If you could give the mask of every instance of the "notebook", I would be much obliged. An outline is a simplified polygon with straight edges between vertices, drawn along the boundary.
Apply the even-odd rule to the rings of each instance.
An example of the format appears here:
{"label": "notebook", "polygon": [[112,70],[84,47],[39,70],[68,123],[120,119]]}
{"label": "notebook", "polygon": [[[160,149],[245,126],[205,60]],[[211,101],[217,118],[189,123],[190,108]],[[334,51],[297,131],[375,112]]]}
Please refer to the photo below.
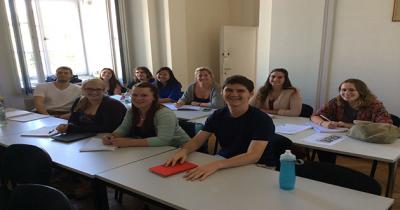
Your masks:
{"label": "notebook", "polygon": [[66,134],[62,134],[54,136],[52,136],[52,140],[53,138],[54,140],[67,143],[72,142],[86,138],[91,137],[97,135],[94,133],[68,133]]}
{"label": "notebook", "polygon": [[289,124],[290,123],[276,126],[276,133],[287,134],[295,134],[311,128],[313,127],[309,125],[303,125]]}
{"label": "notebook", "polygon": [[[195,111],[200,111],[204,109],[204,108],[199,106],[185,105],[178,107],[176,107],[174,103],[164,103],[163,105],[170,109],[174,111],[178,110]],[[211,110],[209,109],[208,109],[209,111]]]}
{"label": "notebook", "polygon": [[104,145],[99,137],[91,137],[87,143],[83,146],[80,148],[80,152],[100,151],[113,151],[117,148],[115,146],[109,145]]}
{"label": "notebook", "polygon": [[33,112],[29,112],[24,110],[15,110],[11,111],[7,111],[6,113],[6,117],[9,118],[20,116],[31,114]]}
{"label": "notebook", "polygon": [[189,162],[185,162],[182,164],[176,164],[175,166],[171,167],[167,167],[163,165],[159,165],[154,167],[149,168],[150,171],[159,175],[166,177],[186,171],[197,167],[198,165]]}
{"label": "notebook", "polygon": [[21,136],[30,137],[50,137],[58,134],[58,132],[59,131],[55,130],[55,126],[47,126],[49,127],[44,127],[37,129],[25,132],[21,134]]}
{"label": "notebook", "polygon": [[31,114],[22,115],[8,118],[9,120],[21,122],[26,122],[35,120],[43,118],[45,118],[49,117],[49,115],[45,115],[34,113],[29,113]]}
{"label": "notebook", "polygon": [[348,131],[348,128],[343,128],[341,127],[332,129],[323,127],[323,126],[318,125],[314,123],[311,123],[311,124],[315,131],[319,132],[320,133],[339,133]]}

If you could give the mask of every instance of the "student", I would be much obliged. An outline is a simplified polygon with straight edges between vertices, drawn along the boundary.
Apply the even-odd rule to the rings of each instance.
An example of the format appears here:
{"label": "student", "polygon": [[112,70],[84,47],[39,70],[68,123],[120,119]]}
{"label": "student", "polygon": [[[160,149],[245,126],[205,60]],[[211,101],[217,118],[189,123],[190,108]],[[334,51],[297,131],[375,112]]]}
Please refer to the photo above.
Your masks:
{"label": "student", "polygon": [[99,79],[91,79],[84,82],[82,86],[82,90],[83,96],[76,100],[71,110],[71,116],[67,124],[61,124],[56,128],[59,132],[64,133],[91,132],[98,133],[112,132],[121,124],[126,112],[125,106],[120,102],[105,95],[105,83]]}
{"label": "student", "polygon": [[108,68],[103,68],[100,73],[100,79],[104,81],[105,84],[105,88],[107,95],[122,95],[120,94],[126,91],[126,90],[120,82],[116,77],[114,72],[112,69]]}
{"label": "student", "polygon": [[155,80],[154,85],[158,88],[159,92],[159,102],[161,103],[176,102],[181,96],[182,95],[181,90],[182,86],[180,82],[176,79],[172,71],[169,67],[162,67],[157,71],[156,76],[156,82]]}
{"label": "student", "polygon": [[[332,99],[323,107],[310,117],[313,122],[327,128],[334,128],[341,127],[350,128],[354,125],[352,121],[357,120],[370,121],[378,123],[388,123],[392,124],[392,120],[389,113],[386,110],[382,103],[372,93],[364,82],[358,79],[347,79],[340,84],[338,89],[339,91],[339,95]],[[334,163],[336,159],[336,154],[325,152],[319,152],[318,154],[320,161],[330,162]]]}
{"label": "student", "polygon": [[264,85],[258,91],[251,101],[250,104],[258,108],[266,113],[278,115],[289,116],[299,116],[301,112],[302,104],[302,99],[298,90],[291,84],[287,70],[282,68],[278,68],[271,71]]}
{"label": "student", "polygon": [[183,163],[187,158],[189,154],[197,149],[206,142],[209,137],[214,133],[221,146],[221,150],[218,154],[226,159],[215,161],[198,167],[188,172],[184,177],[188,180],[203,180],[210,175],[220,169],[240,166],[258,162],[262,157],[269,140],[273,138],[275,128],[271,119],[268,115],[256,108],[249,105],[249,99],[253,94],[254,86],[252,81],[243,76],[236,75],[227,78],[224,83],[223,88],[223,98],[227,106],[214,112],[207,120],[203,129],[192,139],[188,142],[174,155],[166,161],[165,166],[173,166],[177,163]]}
{"label": "student", "polygon": [[33,96],[34,105],[38,113],[46,115],[52,115],[59,118],[68,119],[69,117],[69,112],[73,103],[81,94],[81,88],[77,85],[70,83],[73,73],[71,68],[64,66],[60,66],[62,67],[57,68],[56,73],[57,80],[53,82],[38,84],[34,91]]}
{"label": "student", "polygon": [[203,67],[198,67],[195,71],[195,75],[196,81],[190,85],[183,95],[177,103],[177,107],[187,104],[191,105],[198,106],[213,108],[223,108],[224,104],[219,86],[213,81],[213,75],[210,69]]}
{"label": "student", "polygon": [[178,147],[187,141],[189,137],[182,128],[178,125],[178,121],[174,113],[167,108],[159,104],[158,97],[158,91],[155,86],[147,82],[142,82],[135,85],[132,90],[132,108],[127,113],[121,125],[111,134],[105,135],[103,138],[103,143],[107,145],[113,145],[118,147],[141,146],[139,147],[154,146],[165,146],[169,145]]}
{"label": "student", "polygon": [[128,84],[127,88],[130,89],[136,84],[140,82],[147,82],[152,83],[155,81],[152,74],[148,68],[144,66],[138,66],[134,71],[134,75],[133,80],[132,82]]}

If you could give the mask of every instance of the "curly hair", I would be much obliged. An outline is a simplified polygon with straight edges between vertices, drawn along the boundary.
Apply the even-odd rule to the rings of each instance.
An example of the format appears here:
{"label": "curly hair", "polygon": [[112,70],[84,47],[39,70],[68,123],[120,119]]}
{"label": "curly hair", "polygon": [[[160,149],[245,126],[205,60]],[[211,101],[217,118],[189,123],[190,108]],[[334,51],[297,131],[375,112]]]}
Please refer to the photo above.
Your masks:
{"label": "curly hair", "polygon": [[[367,107],[376,100],[376,96],[372,93],[364,82],[358,79],[353,78],[347,79],[340,84],[338,88],[339,93],[341,89],[341,86],[345,83],[349,83],[354,85],[356,89],[359,94],[359,96],[354,103],[354,108],[358,109]],[[343,107],[347,103],[339,94],[336,98],[338,105]]]}

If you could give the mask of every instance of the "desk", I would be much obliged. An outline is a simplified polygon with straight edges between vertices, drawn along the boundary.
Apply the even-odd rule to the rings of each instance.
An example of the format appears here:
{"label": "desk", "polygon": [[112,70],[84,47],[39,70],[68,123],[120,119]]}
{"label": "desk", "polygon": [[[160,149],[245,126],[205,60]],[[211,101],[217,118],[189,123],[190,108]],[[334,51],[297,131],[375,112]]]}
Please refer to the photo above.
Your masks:
{"label": "desk", "polygon": [[[327,151],[339,154],[347,155],[385,162],[389,164],[389,174],[386,195],[391,197],[392,195],[395,183],[396,173],[398,161],[400,157],[400,139],[391,144],[377,144],[360,141],[346,136],[345,133],[335,133],[339,135],[344,135],[345,137],[345,140],[331,146],[307,142],[301,140],[305,137],[316,132],[312,129],[309,129],[300,133],[292,135],[283,135],[293,141],[295,144],[303,146],[309,148]],[[297,124],[301,124],[303,125],[311,122],[308,118],[294,117],[290,117],[278,116],[273,119],[275,125],[278,125],[286,123]]]}
{"label": "desk", "polygon": [[[191,182],[182,179],[182,174],[175,175],[167,178],[163,178],[148,171],[150,167],[161,164],[175,152],[171,151],[165,153],[133,163],[96,175],[98,179],[129,191],[175,209],[189,209],[193,210],[214,209],[222,210],[241,209],[269,209],[286,210],[290,209],[319,210],[323,209],[336,210],[352,209],[367,210],[380,210],[387,209],[393,204],[393,199],[378,196],[345,188],[297,177],[295,190],[291,191],[279,190],[278,172],[250,165],[222,170],[215,173],[202,182],[198,181]],[[199,164],[203,164],[216,159],[216,157],[195,152],[189,156],[189,161]]]}
{"label": "desk", "polygon": [[52,117],[46,117],[48,118],[43,118],[27,122],[19,122],[15,121],[7,120],[7,125],[3,127],[0,127],[0,136],[3,136],[15,134],[20,134],[26,131],[33,130],[43,127],[48,126],[53,126],[58,125],[62,123],[66,123],[66,120],[61,119]]}

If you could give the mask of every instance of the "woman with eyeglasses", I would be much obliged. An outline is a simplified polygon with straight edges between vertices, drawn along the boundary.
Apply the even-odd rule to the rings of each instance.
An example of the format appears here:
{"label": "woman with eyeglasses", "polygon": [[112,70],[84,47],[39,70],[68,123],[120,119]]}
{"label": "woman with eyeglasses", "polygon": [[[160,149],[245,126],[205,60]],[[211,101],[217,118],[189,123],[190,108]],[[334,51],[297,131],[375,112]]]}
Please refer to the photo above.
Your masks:
{"label": "woman with eyeglasses", "polygon": [[70,133],[87,132],[102,133],[111,132],[117,128],[121,123],[126,112],[125,106],[120,102],[105,95],[105,83],[100,79],[88,79],[82,85],[82,96],[76,100],[71,109],[71,116],[67,124],[61,124],[55,129],[61,133]]}
{"label": "woman with eyeglasses", "polygon": [[127,113],[121,125],[110,134],[103,136],[103,144],[112,145],[119,147],[129,147],[166,146],[168,145],[178,147],[187,141],[188,141],[189,137],[179,125],[175,113],[159,103],[158,91],[156,87],[150,83],[142,82],[135,85],[132,90],[132,108]]}

